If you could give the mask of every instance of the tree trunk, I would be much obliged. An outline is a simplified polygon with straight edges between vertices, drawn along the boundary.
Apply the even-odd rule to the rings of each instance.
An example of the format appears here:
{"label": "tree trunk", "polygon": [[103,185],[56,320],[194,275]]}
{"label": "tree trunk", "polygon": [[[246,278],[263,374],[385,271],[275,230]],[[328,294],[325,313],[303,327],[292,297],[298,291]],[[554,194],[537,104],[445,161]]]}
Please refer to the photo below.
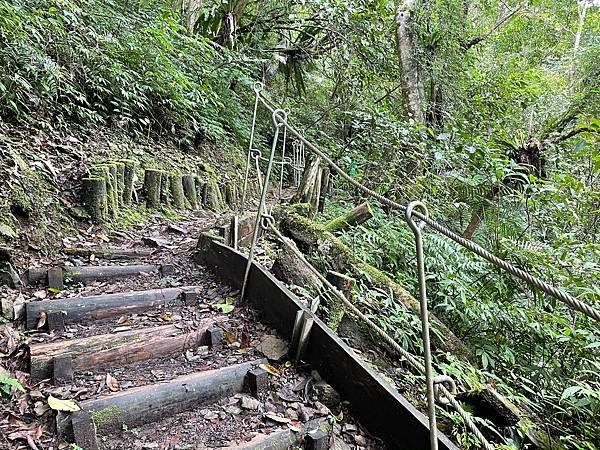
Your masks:
{"label": "tree trunk", "polygon": [[395,20],[396,22],[396,31],[397,51],[401,72],[401,79],[402,91],[407,110],[410,116],[416,121],[420,123],[425,123],[424,91],[419,68],[416,59],[416,47],[415,40],[412,29],[413,23],[412,16],[415,6],[416,0],[400,0],[396,12]]}
{"label": "tree trunk", "polygon": [[144,179],[144,195],[146,202],[146,206],[148,209],[159,208],[160,206],[161,178],[161,171],[156,169],[146,169]]}
{"label": "tree trunk", "polygon": [[311,204],[314,208],[313,212],[315,212],[318,205],[320,185],[318,187],[316,183],[320,183],[320,165],[321,159],[317,157],[311,160],[311,162],[306,165],[299,188],[290,203],[306,203]]}
{"label": "tree trunk", "polygon": [[492,188],[492,189],[486,196],[484,201],[479,207],[473,214],[471,218],[470,222],[467,227],[463,233],[463,237],[467,239],[471,239],[481,223],[484,217],[485,209],[485,203],[488,201],[492,201],[499,192],[501,188],[497,185]]}

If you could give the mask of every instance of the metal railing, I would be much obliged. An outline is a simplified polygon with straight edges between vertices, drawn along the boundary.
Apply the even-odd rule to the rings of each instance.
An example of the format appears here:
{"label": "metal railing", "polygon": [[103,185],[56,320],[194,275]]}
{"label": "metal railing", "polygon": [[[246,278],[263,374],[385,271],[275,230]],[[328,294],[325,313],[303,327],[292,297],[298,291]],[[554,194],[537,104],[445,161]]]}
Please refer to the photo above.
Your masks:
{"label": "metal railing", "polygon": [[[429,334],[429,324],[423,248],[422,230],[427,225],[483,258],[531,285],[562,301],[571,307],[600,322],[600,312],[572,296],[501,259],[469,240],[462,237],[431,219],[425,205],[419,201],[415,201],[406,206],[397,203],[369,189],[352,178],[334,163],[330,157],[309,141],[295,128],[288,123],[289,110],[280,109],[262,94],[262,84],[256,83],[253,88],[256,96],[244,186],[243,199],[245,200],[251,158],[255,159],[261,194],[253,235],[244,276],[241,298],[245,298],[249,272],[254,259],[255,248],[261,229],[272,232],[278,240],[288,247],[295,255],[346,308],[348,312],[379,335],[390,349],[407,360],[412,367],[425,376],[427,388],[427,401],[431,450],[437,450],[438,444],[435,403],[451,405],[459,414],[468,428],[479,440],[483,448],[490,450],[494,449],[475,424],[470,414],[464,410],[454,396],[456,389],[454,381],[447,375],[434,375]],[[421,336],[423,343],[424,361],[402,348],[395,340],[379,327],[352,303],[313,266],[309,263],[301,252],[285,238],[277,228],[274,219],[267,211],[266,202],[275,153],[282,128],[284,133],[284,146],[288,130],[302,145],[302,149],[306,148],[326,162],[331,169],[364,193],[395,209],[404,211],[406,221],[414,233],[418,273],[421,328]],[[263,181],[260,173],[259,158],[252,147],[256,122],[257,106],[259,102],[271,112],[274,130],[274,136],[269,157],[263,159],[268,162]],[[292,168],[296,168],[296,150],[294,149]],[[281,193],[283,181],[283,169],[278,187]],[[282,165],[286,151],[282,150]]]}

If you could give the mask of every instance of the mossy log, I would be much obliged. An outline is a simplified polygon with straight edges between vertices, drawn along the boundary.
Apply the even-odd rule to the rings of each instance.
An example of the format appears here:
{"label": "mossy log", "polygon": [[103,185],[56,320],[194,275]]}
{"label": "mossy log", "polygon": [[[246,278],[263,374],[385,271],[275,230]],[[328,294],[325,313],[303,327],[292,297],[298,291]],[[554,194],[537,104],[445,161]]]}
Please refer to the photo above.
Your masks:
{"label": "mossy log", "polygon": [[237,182],[232,181],[225,183],[225,201],[228,206],[232,209],[234,209],[238,206],[239,202],[239,194],[238,196]]}
{"label": "mossy log", "polygon": [[[326,276],[327,280],[334,286],[342,292],[347,299],[352,300],[352,291],[355,284],[355,279],[341,273],[333,271],[329,271]],[[337,297],[331,296],[330,300],[327,302],[328,312],[327,325],[336,332],[342,320],[345,312],[343,303]]]}
{"label": "mossy log", "polygon": [[221,191],[217,182],[215,179],[211,178],[206,182],[205,189],[203,197],[203,203],[207,209],[217,212],[222,212],[226,210]]}
{"label": "mossy log", "polygon": [[124,165],[124,171],[123,194],[123,205],[128,206],[132,203],[134,184],[135,180],[135,176],[138,165],[137,161],[131,160],[120,160]]}
{"label": "mossy log", "polygon": [[198,203],[196,187],[195,180],[195,176],[190,174],[182,175],[182,181],[184,193],[185,197],[193,210],[198,209]]}
{"label": "mossy log", "polygon": [[144,196],[146,203],[146,207],[154,209],[160,207],[161,179],[162,171],[155,169],[145,169],[144,176]]}
{"label": "mossy log", "polygon": [[116,166],[107,164],[99,164],[91,168],[90,171],[93,177],[99,177],[104,179],[106,184],[107,212],[107,218],[117,219],[118,213],[118,206],[116,194]]}
{"label": "mossy log", "polygon": [[168,208],[171,206],[171,200],[170,179],[169,172],[165,171],[162,171],[161,174],[160,200],[161,204]]}
{"label": "mossy log", "polygon": [[324,229],[330,232],[335,232],[349,229],[354,226],[359,225],[367,221],[373,217],[373,212],[368,202],[364,202],[354,208],[348,212],[328,222],[324,225]]}
{"label": "mossy log", "polygon": [[106,184],[105,178],[101,177],[89,177],[83,179],[83,202],[85,207],[93,221],[97,223],[103,222],[107,219],[108,213],[108,204]]}
{"label": "mossy log", "polygon": [[182,178],[180,174],[176,172],[169,173],[169,184],[171,195],[172,206],[178,210],[182,210],[186,209],[186,201],[183,187]]}
{"label": "mossy log", "polygon": [[[378,269],[362,260],[345,244],[338,238],[318,224],[305,217],[292,213],[283,215],[282,226],[284,232],[293,238],[301,249],[305,250],[309,249],[322,252],[327,248],[327,253],[322,259],[328,263],[326,270],[332,270],[343,273],[350,273],[356,278],[364,278],[366,283],[385,292],[392,292],[395,300],[399,302],[419,315],[419,302],[401,286]],[[435,315],[430,313],[430,322],[437,332],[432,333],[432,343],[434,347],[445,352],[449,352],[469,361],[474,362],[474,356],[461,340],[439,319]]]}
{"label": "mossy log", "polygon": [[195,179],[197,198],[199,208],[201,209],[204,207],[203,198],[205,189],[205,185],[206,183],[203,177],[199,176],[196,176]]}
{"label": "mossy log", "polygon": [[125,166],[124,162],[118,161],[110,163],[115,166],[116,172],[117,202],[119,207],[121,207],[124,205],[123,198],[124,188]]}
{"label": "mossy log", "polygon": [[[279,251],[272,267],[272,271],[276,278],[287,284],[291,284],[303,287],[313,296],[318,294],[321,282],[292,251],[288,246],[282,245]],[[292,246],[296,247],[295,241],[285,238]]]}

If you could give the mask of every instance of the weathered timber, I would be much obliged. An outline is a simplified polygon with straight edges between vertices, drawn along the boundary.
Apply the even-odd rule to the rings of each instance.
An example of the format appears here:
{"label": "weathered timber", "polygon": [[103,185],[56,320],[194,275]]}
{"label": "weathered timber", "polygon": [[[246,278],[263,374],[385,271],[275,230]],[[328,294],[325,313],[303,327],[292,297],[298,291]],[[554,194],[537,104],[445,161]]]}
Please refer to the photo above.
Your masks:
{"label": "weathered timber", "polygon": [[195,176],[190,174],[186,174],[188,175],[183,175],[182,179],[184,194],[190,205],[193,210],[198,209],[198,203],[196,187],[195,180]]}
{"label": "weathered timber", "polygon": [[123,206],[123,197],[125,180],[125,164],[121,161],[114,161],[110,163],[115,164],[116,172],[116,188],[118,206],[121,207]]}
{"label": "weathered timber", "polygon": [[161,171],[161,181],[160,196],[160,200],[161,204],[168,208],[171,206],[171,200],[170,179],[169,172],[165,171]]}
{"label": "weathered timber", "polygon": [[363,223],[367,221],[373,217],[373,212],[368,202],[363,202],[348,212],[328,222],[323,226],[325,230],[333,233],[334,232],[346,230]]}
{"label": "weathered timber", "polygon": [[292,198],[291,203],[309,203],[313,208],[312,212],[315,214],[317,210],[319,195],[320,197],[320,175],[321,171],[320,166],[321,159],[317,157],[311,160],[305,167],[301,182],[297,191]]}
{"label": "weathered timber", "polygon": [[69,354],[73,371],[84,370],[106,369],[160,357],[164,357],[183,353],[188,349],[203,345],[208,345],[208,336],[207,332],[214,324],[214,319],[205,319],[200,322],[195,330],[187,333],[183,332],[173,325],[169,325],[94,336],[83,338],[67,340],[62,340],[30,346],[30,359],[31,377],[36,380],[48,378],[52,374],[54,358]]}
{"label": "weathered timber", "polygon": [[120,160],[124,165],[124,174],[123,197],[123,205],[128,206],[132,203],[134,184],[136,176],[136,172],[138,165],[137,161],[133,160]]}
{"label": "weathered timber", "polygon": [[[386,292],[392,292],[395,300],[400,302],[418,314],[419,310],[419,302],[400,285],[396,283],[381,271],[360,259],[353,251],[338,238],[310,220],[297,214],[291,213],[284,216],[282,220],[282,227],[285,233],[292,237],[301,249],[327,249],[326,258],[331,269],[341,273],[349,273],[358,279],[368,274],[367,284],[381,289]],[[432,343],[434,347],[446,352],[450,352],[469,361],[475,360],[472,353],[458,337],[440,320],[430,312],[430,324],[438,331],[432,334]]]}
{"label": "weathered timber", "polygon": [[329,166],[327,166],[322,168],[322,172],[320,190],[320,194],[318,202],[318,207],[317,209],[319,213],[322,213],[324,210],[326,200],[329,189],[331,177],[331,172]]}
{"label": "weathered timber", "polygon": [[171,194],[172,204],[176,209],[181,210],[186,209],[186,201],[184,193],[182,178],[180,174],[176,172],[169,173],[169,185]]}
{"label": "weathered timber", "polygon": [[[371,431],[379,434],[391,448],[411,450],[429,450],[429,430],[427,417],[412,405],[329,329],[326,325],[306,308],[295,295],[283,286],[267,271],[253,262],[250,270],[247,297],[250,304],[260,311],[265,322],[276,329],[281,336],[291,336],[297,313],[301,311],[314,321],[305,355],[303,359],[314,368],[347,400],[354,415]],[[240,287],[247,261],[244,255],[215,241],[207,241],[202,248],[203,253],[196,256],[199,261],[236,287]],[[442,433],[438,434],[440,450],[458,450],[458,448]],[[376,405],[376,407],[365,407],[365,405]]]}
{"label": "weathered timber", "polygon": [[92,167],[90,170],[91,175],[94,177],[104,178],[106,185],[107,208],[108,218],[115,219],[118,215],[118,204],[116,201],[116,167],[109,164],[100,164]]}
{"label": "weathered timber", "polygon": [[47,284],[47,276],[48,268],[37,268],[29,268],[27,272],[27,278],[28,284],[33,286],[41,284]]}
{"label": "weathered timber", "polygon": [[222,212],[226,209],[221,192],[218,184],[216,180],[211,178],[206,182],[205,186],[205,190],[203,194],[203,205],[208,209],[217,212]]}
{"label": "weathered timber", "polygon": [[106,179],[99,177],[89,177],[82,180],[83,186],[83,203],[86,210],[94,222],[99,223],[104,222],[108,216],[108,205]]}
{"label": "weathered timber", "polygon": [[235,209],[239,203],[239,199],[237,187],[237,183],[233,181],[230,181],[225,184],[225,202],[231,209]]}
{"label": "weathered timber", "polygon": [[97,441],[96,430],[90,413],[85,411],[76,411],[71,416],[71,421],[75,443],[81,448],[85,450],[99,450],[99,446]]}
{"label": "weathered timber", "polygon": [[161,179],[161,171],[157,169],[145,169],[144,174],[144,183],[143,188],[144,196],[146,203],[146,207],[155,209],[160,207]]}
{"label": "weathered timber", "polygon": [[30,302],[25,305],[26,311],[26,322],[28,330],[35,328],[41,312],[47,313],[56,311],[65,313],[65,323],[74,323],[89,320],[102,319],[146,310],[161,305],[174,303],[181,304],[180,296],[186,290],[197,289],[193,286],[185,287],[158,289],[125,293],[107,294],[86,297],[46,300]]}
{"label": "weathered timber", "polygon": [[57,290],[61,291],[64,287],[64,272],[62,268],[58,267],[53,267],[48,269],[47,276],[48,287]]}
{"label": "weathered timber", "polygon": [[[352,300],[352,291],[356,280],[343,274],[333,271],[329,271],[326,276],[326,279],[342,293],[347,299]],[[337,331],[339,325],[344,315],[344,305],[338,298],[332,295],[328,301],[328,317],[327,324],[332,330]]]}
{"label": "weathered timber", "polygon": [[259,433],[249,441],[241,441],[234,444],[230,442],[229,446],[220,448],[223,450],[287,450],[291,448],[305,448],[301,445],[305,443],[309,435],[322,433],[328,437],[332,430],[332,428],[327,418],[320,418],[311,420],[301,425],[299,432],[293,432],[288,428],[276,430],[269,434]]}
{"label": "weathered timber", "polygon": [[125,426],[132,426],[156,421],[165,417],[215,402],[221,398],[242,392],[247,372],[258,365],[266,363],[266,358],[222,368],[192,374],[178,377],[168,382],[135,388],[91,400],[78,403],[82,410],[90,413],[97,429],[104,432],[118,430]]}
{"label": "weathered timber", "polygon": [[156,251],[149,249],[129,249],[109,248],[93,247],[89,248],[79,247],[68,247],[62,250],[67,254],[89,257],[93,255],[96,257],[108,259],[133,259],[144,258],[152,255]]}
{"label": "weathered timber", "polygon": [[88,282],[112,279],[140,276],[152,273],[156,273],[160,271],[160,267],[155,265],[141,265],[131,265],[85,266],[63,267],[64,279],[76,282],[88,283]]}
{"label": "weathered timber", "polygon": [[196,190],[197,196],[198,206],[202,209],[204,205],[203,200],[204,202],[204,198],[205,185],[206,183],[203,177],[199,176],[196,176],[194,181],[195,181]]}
{"label": "weathered timber", "polygon": [[[278,252],[274,263],[272,267],[273,274],[280,280],[287,284],[293,284],[307,289],[313,296],[317,294],[318,290],[322,283],[291,250],[288,246],[282,244]],[[291,239],[285,238],[291,246],[297,247]]]}

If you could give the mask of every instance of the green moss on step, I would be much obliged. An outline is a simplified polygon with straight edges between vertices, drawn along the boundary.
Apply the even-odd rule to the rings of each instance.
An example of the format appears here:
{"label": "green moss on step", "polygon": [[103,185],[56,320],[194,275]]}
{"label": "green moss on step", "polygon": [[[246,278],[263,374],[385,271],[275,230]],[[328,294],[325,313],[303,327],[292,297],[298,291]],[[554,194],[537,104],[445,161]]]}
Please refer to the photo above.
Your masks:
{"label": "green moss on step", "polygon": [[97,427],[101,427],[104,425],[110,424],[125,415],[125,412],[119,408],[114,406],[110,406],[96,411],[91,411],[91,416],[94,423]]}

